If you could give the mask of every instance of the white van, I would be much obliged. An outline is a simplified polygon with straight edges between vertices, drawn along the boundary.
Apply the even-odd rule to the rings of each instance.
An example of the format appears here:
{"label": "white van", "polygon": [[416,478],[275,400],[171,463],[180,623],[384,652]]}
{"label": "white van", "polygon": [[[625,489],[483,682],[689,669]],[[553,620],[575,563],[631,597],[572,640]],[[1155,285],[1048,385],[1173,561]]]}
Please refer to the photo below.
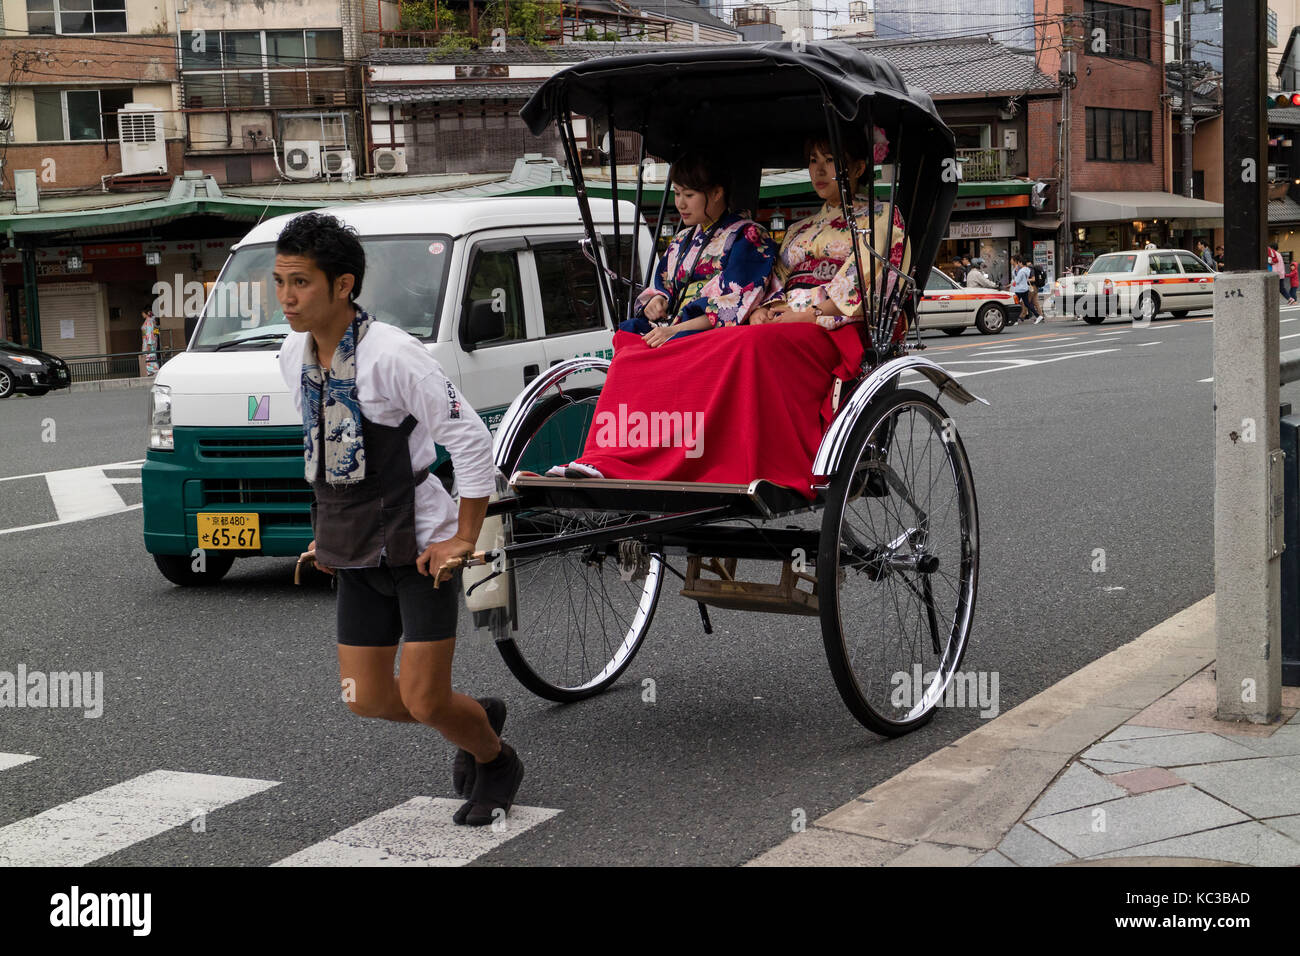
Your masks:
{"label": "white van", "polygon": [[[278,345],[290,330],[278,306],[271,277],[275,241],[290,215],[258,224],[233,250],[209,296],[187,349],[160,368],[152,393],[149,444],[143,475],[144,542],[164,575],[178,585],[199,585],[219,581],[239,556],[297,556],[311,542],[310,488],[303,478],[302,425],[277,366]],[[326,210],[358,230],[367,258],[359,303],[377,318],[418,336],[492,430],[523,387],[548,366],[580,355],[612,356],[612,331],[622,317],[609,316],[584,241],[578,204],[575,198],[539,197],[360,203]],[[649,271],[653,239],[629,202],[619,202],[620,271],[626,275],[631,258],[631,222],[638,222],[638,279]],[[614,206],[609,200],[592,200],[591,213],[603,240],[605,265],[613,266]],[[445,454],[433,468],[444,481],[452,480]],[[555,434],[556,443],[574,442],[575,436]]]}

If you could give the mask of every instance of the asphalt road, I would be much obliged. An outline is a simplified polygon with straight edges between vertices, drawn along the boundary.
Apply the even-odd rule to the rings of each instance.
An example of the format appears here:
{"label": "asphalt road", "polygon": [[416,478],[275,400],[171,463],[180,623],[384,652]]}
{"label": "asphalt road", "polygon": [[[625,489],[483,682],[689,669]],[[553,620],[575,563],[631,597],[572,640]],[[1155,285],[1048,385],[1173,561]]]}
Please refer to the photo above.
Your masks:
{"label": "asphalt road", "polygon": [[[95,720],[68,709],[0,709],[0,828],[156,770],[247,778],[276,784],[209,813],[203,830],[173,824],[96,860],[98,865],[265,865],[282,859],[364,820],[419,797],[450,798],[450,748],[429,728],[357,719],[338,700],[332,597],[327,587],[296,588],[288,559],[242,560],[216,589],[178,589],[164,580],[142,548],[140,510],[9,533],[4,530],[57,520],[45,478],[0,480],[0,669],[103,671],[103,715]],[[1212,571],[1211,322],[1204,316],[1134,328],[1126,323],[1016,326],[995,337],[927,335],[927,356],[959,373],[991,406],[948,406],[971,458],[979,497],[982,567],[973,638],[962,669],[998,673],[1000,711],[1010,708],[1211,592]],[[506,697],[511,709],[506,734],[527,764],[519,804],[560,812],[499,839],[475,864],[738,864],[783,840],[799,816],[813,820],[971,730],[981,719],[975,709],[943,709],[927,727],[903,739],[883,740],[856,724],[839,699],[827,668],[816,620],[715,610],[713,635],[702,634],[695,606],[677,596],[670,577],[646,644],[614,690],[596,699],[565,707],[534,698],[515,682],[489,641],[474,635],[463,615],[456,678],[458,689]],[[142,390],[9,399],[0,405],[0,479],[141,459],[147,394]],[[1286,310],[1281,335],[1300,334],[1300,310]],[[119,483],[123,507],[139,503],[139,484]],[[38,757],[5,769],[4,753]],[[642,701],[644,679],[655,681],[655,702]],[[52,418],[56,441],[41,441]]]}

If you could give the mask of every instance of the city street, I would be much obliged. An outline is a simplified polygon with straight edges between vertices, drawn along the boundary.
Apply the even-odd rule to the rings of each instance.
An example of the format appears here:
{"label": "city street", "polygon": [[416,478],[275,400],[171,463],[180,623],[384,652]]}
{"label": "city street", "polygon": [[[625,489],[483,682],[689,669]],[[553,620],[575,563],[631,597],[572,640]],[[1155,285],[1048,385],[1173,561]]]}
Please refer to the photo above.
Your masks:
{"label": "city street", "polygon": [[[827,669],[817,619],[712,610],[714,634],[702,634],[697,610],[668,579],[645,646],[609,694],[565,707],[536,698],[520,686],[462,609],[455,685],[467,693],[502,696],[511,708],[503,736],[517,748],[528,770],[505,828],[472,832],[450,826],[452,751],[431,728],[360,719],[339,700],[332,593],[319,581],[295,588],[291,559],[242,559],[218,587],[182,590],[166,582],[142,546],[139,477],[146,427],[146,389],[13,398],[0,403],[0,583],[7,611],[0,627],[0,670],[103,672],[102,717],[71,709],[4,709],[0,723],[0,864],[61,861],[109,865],[256,865],[460,857],[478,864],[739,864],[980,725],[978,708],[940,709],[928,727],[891,741],[868,733],[846,712]],[[1118,319],[1096,327],[1065,319],[1012,327],[997,336],[925,334],[926,356],[956,373],[990,406],[946,404],[970,455],[980,506],[981,570],[973,636],[962,670],[996,673],[999,713],[1013,707],[1213,591],[1212,318],[1200,313],[1139,328]],[[1281,348],[1300,347],[1300,308],[1283,309]],[[71,469],[99,492],[90,504],[67,491]],[[97,811],[127,819],[106,839],[92,827]],[[42,824],[70,820],[57,837]],[[1300,401],[1294,384],[1281,397]]]}

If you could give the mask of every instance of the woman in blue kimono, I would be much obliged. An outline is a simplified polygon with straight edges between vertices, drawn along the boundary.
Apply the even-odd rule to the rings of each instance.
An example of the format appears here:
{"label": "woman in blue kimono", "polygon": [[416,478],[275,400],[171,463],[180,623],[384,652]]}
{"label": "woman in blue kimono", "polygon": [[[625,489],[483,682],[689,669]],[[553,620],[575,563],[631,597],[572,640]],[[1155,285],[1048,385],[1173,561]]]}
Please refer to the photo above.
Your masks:
{"label": "woman in blue kimono", "polygon": [[[767,281],[776,260],[777,247],[764,229],[738,212],[729,211],[723,170],[713,159],[693,153],[675,162],[669,175],[683,229],[676,234],[663,255],[649,285],[636,300],[637,318],[621,323],[620,329],[641,333],[647,345],[657,347],[673,337],[744,322],[748,314],[764,296]],[[667,320],[667,325],[650,324]]]}

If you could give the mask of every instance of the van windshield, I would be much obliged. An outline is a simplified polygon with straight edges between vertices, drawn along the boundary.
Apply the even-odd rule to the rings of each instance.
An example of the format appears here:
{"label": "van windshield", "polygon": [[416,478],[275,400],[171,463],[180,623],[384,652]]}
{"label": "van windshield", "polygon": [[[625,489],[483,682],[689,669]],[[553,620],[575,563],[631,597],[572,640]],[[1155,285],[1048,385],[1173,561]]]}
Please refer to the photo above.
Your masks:
{"label": "van windshield", "polygon": [[[378,320],[402,328],[422,339],[436,335],[453,240],[445,235],[361,238],[366,255],[366,270],[358,303]],[[278,302],[272,275],[275,258],[274,244],[241,247],[231,257],[217,282],[209,284],[207,301],[189,349],[200,351],[261,348],[274,345],[291,331]]]}

